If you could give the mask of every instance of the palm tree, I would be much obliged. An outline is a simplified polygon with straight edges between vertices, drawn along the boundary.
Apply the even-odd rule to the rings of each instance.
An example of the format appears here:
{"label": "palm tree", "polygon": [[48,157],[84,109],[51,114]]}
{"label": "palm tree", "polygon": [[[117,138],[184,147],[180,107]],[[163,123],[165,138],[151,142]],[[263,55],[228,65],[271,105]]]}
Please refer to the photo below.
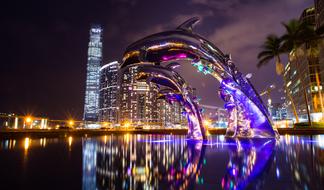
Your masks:
{"label": "palm tree", "polygon": [[[282,76],[284,69],[280,56],[284,51],[282,47],[282,39],[279,37],[273,34],[269,35],[268,35],[262,47],[264,49],[258,55],[259,62],[257,65],[258,68],[269,63],[272,59],[275,59],[276,68],[276,72],[277,74]],[[284,86],[291,103],[295,118],[296,118],[296,122],[300,122],[299,121],[295,105],[290,94],[285,85]],[[284,76],[283,79],[285,80]]]}
{"label": "palm tree", "polygon": [[283,42],[282,46],[283,48],[282,50],[287,53],[289,53],[294,50],[295,50],[305,43],[313,43],[316,41],[313,41],[319,38],[319,36],[316,32],[313,26],[307,22],[303,22],[293,19],[286,23],[282,23],[286,30],[286,33],[281,37]]}
{"label": "palm tree", "polygon": [[257,65],[258,68],[264,65],[269,63],[270,60],[275,59],[276,67],[276,71],[278,75],[281,75],[283,72],[283,63],[282,65],[280,56],[283,52],[282,45],[281,47],[282,42],[281,38],[273,34],[267,36],[266,41],[265,40],[263,47],[262,45],[263,51],[258,54],[259,63]]}

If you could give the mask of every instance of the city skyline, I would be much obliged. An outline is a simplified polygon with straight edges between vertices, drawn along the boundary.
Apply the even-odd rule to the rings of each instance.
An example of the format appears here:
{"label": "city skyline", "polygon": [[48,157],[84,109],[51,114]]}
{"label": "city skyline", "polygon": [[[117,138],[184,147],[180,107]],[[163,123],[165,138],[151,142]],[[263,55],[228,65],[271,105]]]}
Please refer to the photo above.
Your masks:
{"label": "city skyline", "polygon": [[[198,30],[226,52],[232,53],[234,60],[244,73],[252,72],[254,75],[252,80],[259,91],[274,82],[282,84],[280,77],[274,77],[274,66],[270,65],[259,70],[256,69],[256,54],[263,39],[268,33],[280,32],[281,22],[293,18],[298,18],[302,10],[312,5],[314,1],[269,1],[263,2],[249,1],[245,3],[238,1],[233,1],[225,3],[218,1],[195,1],[186,2],[175,2],[173,7],[166,7],[166,3],[161,4],[161,9],[169,9],[171,14],[165,16],[160,9],[148,10],[150,2],[124,1],[112,1],[102,6],[98,2],[93,2],[94,10],[89,6],[89,2],[81,2],[73,12],[67,12],[75,4],[66,4],[65,8],[60,8],[60,2],[46,4],[42,3],[26,5],[26,11],[15,11],[3,17],[4,23],[8,25],[8,30],[2,31],[4,36],[10,36],[4,40],[4,64],[1,64],[1,80],[6,81],[1,91],[4,102],[1,106],[0,110],[24,114],[31,113],[37,115],[43,115],[54,118],[70,117],[81,118],[83,107],[87,41],[89,40],[88,33],[91,23],[101,23],[105,29],[103,44],[107,44],[104,50],[103,64],[113,60],[120,60],[123,52],[127,44],[148,34],[173,28],[191,16],[199,16],[203,19]],[[203,76],[197,75],[197,79],[190,81],[190,73],[196,72],[193,68],[182,67],[183,75],[193,87],[197,88],[198,96],[205,97],[201,103],[221,106],[223,105],[217,96],[216,90],[219,86],[209,78],[201,80]],[[263,14],[269,14],[269,18],[253,18]],[[279,12],[275,15],[269,13],[275,8]],[[154,13],[155,17],[149,18],[145,15]],[[52,13],[60,9],[62,14]],[[15,6],[7,4],[9,10]],[[275,78],[272,80],[260,80],[266,78]],[[278,94],[274,100],[280,100]],[[135,10],[141,10],[142,14]],[[246,38],[240,38],[241,34]],[[183,5],[187,5],[180,9]]]}
{"label": "city skyline", "polygon": [[137,0],[19,1],[4,1],[0,9],[2,25],[2,37],[0,73],[0,189],[173,189],[271,190],[276,189],[323,189],[324,180],[324,0],[165,0],[161,1]]}

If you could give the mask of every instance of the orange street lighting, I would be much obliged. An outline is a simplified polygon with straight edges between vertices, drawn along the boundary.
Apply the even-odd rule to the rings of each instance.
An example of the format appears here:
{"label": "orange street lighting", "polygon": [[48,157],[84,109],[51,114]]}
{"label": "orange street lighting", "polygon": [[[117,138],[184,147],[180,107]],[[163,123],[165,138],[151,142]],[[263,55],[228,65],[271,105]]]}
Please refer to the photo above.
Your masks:
{"label": "orange street lighting", "polygon": [[28,115],[25,119],[26,124],[27,123],[31,123],[32,122],[32,118],[29,116]]}
{"label": "orange street lighting", "polygon": [[211,124],[211,120],[207,119],[209,120],[204,120],[203,123],[205,127],[209,127]]}
{"label": "orange street lighting", "polygon": [[131,123],[129,122],[125,122],[124,127],[126,128],[130,127]]}
{"label": "orange street lighting", "polygon": [[73,126],[75,124],[74,120],[69,120],[68,122],[69,126]]}

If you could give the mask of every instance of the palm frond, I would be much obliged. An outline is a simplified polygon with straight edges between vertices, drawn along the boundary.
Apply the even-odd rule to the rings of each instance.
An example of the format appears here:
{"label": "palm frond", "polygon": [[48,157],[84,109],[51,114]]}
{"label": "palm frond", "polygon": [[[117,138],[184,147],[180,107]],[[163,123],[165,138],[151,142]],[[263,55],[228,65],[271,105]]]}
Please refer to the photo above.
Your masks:
{"label": "palm frond", "polygon": [[282,39],[276,35],[272,34],[271,34],[267,36],[265,41],[263,45],[262,46],[263,51],[260,52],[257,57],[259,61],[259,62],[257,65],[257,67],[259,67],[266,64],[267,63],[272,59],[276,57],[279,57],[282,52],[283,52],[281,47],[282,41]]}
{"label": "palm frond", "polygon": [[265,51],[260,52],[257,57],[259,59],[260,59],[266,56],[273,55],[273,52],[269,50],[265,50]]}
{"label": "palm frond", "polygon": [[258,69],[259,68],[262,66],[268,64],[266,63],[270,63],[268,62],[274,58],[274,56],[265,56],[267,57],[262,57],[264,58],[260,59],[257,65]]}

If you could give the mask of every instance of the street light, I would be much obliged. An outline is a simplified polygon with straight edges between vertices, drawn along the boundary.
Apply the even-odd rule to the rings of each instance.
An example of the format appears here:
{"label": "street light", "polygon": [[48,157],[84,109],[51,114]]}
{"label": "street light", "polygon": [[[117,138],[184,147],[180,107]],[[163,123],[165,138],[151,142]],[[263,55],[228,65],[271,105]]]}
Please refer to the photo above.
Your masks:
{"label": "street light", "polygon": [[126,128],[129,128],[131,124],[130,122],[126,121],[124,124],[125,129]]}
{"label": "street light", "polygon": [[71,127],[73,127],[74,123],[75,124],[74,120],[70,119],[68,122],[68,125]]}
{"label": "street light", "polygon": [[24,128],[28,126],[28,124],[30,128],[32,128],[32,124],[33,120],[31,116],[26,116],[25,119]]}
{"label": "street light", "polygon": [[28,115],[25,119],[26,124],[27,123],[31,123],[32,122],[32,118],[29,116]]}

